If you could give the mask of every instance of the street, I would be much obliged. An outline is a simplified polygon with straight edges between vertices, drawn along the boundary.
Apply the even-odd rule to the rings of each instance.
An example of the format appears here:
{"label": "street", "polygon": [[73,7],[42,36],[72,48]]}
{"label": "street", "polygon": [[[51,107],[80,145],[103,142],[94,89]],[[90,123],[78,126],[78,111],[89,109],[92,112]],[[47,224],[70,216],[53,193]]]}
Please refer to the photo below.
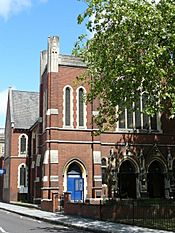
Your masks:
{"label": "street", "polygon": [[[73,228],[60,225],[55,225],[41,221],[35,219],[29,218],[16,214],[7,211],[1,210],[0,211],[0,233],[30,233],[28,232],[37,233],[47,233],[51,232],[56,233],[56,232],[65,233],[81,233],[85,232],[85,231],[77,229],[73,229]],[[87,231],[86,231],[87,233],[89,232]]]}

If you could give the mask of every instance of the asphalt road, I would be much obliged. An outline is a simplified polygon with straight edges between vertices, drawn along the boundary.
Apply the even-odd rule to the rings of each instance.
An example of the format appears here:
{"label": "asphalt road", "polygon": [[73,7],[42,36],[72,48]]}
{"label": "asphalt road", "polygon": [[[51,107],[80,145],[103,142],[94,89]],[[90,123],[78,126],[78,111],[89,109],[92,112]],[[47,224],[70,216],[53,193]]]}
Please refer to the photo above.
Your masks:
{"label": "asphalt road", "polygon": [[69,227],[67,227],[60,225],[55,225],[41,221],[26,217],[16,214],[7,211],[1,210],[0,211],[0,233],[50,233],[48,232],[53,233],[59,232],[62,233],[81,233],[85,232],[88,233],[88,231],[85,231]]}

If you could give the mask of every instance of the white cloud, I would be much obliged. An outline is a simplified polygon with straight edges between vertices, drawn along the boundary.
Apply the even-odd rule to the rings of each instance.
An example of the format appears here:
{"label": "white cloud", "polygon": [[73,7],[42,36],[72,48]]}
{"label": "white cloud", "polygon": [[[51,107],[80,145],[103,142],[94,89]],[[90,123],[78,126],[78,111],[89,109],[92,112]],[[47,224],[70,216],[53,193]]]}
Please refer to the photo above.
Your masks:
{"label": "white cloud", "polygon": [[1,91],[0,94],[0,127],[4,127],[5,125],[5,119],[7,106],[8,90],[8,89]]}
{"label": "white cloud", "polygon": [[[6,20],[12,15],[17,14],[19,12],[31,7],[32,3],[33,2],[31,1],[36,2],[36,0],[0,0],[0,17],[4,18]],[[49,0],[37,0],[41,3],[45,3]]]}
{"label": "white cloud", "polygon": [[17,13],[18,12],[22,11],[22,10],[27,8],[31,6],[31,0],[0,0],[0,16],[4,18],[6,20],[7,20],[9,16]]}

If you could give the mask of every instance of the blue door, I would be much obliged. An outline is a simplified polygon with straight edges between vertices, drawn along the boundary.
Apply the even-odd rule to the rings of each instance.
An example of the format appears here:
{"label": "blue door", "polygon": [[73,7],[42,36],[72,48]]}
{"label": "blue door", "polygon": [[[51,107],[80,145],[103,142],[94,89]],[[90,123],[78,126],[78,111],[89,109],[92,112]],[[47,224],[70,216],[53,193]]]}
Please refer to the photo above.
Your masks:
{"label": "blue door", "polygon": [[72,163],[74,164],[71,164],[68,170],[67,179],[67,191],[71,192],[71,200],[75,201],[79,201],[83,200],[84,190],[84,181],[82,177],[81,171],[79,167],[76,163]]}
{"label": "blue door", "polygon": [[84,184],[83,179],[77,176],[74,176],[74,178],[71,174],[71,176],[68,176],[68,188],[67,188],[70,193],[71,191],[71,200],[76,201],[84,200],[83,199],[83,194]]}

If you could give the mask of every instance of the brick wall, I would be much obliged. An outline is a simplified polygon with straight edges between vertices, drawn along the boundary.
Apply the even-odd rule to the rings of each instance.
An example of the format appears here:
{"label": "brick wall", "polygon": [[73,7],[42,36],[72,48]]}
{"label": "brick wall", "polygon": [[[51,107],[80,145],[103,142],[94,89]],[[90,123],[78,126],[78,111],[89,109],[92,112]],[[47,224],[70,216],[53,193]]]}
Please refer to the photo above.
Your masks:
{"label": "brick wall", "polygon": [[66,199],[65,197],[64,204],[64,213],[68,215],[76,215],[87,218],[106,220],[111,221],[118,222],[122,221],[126,223],[127,223],[127,221],[132,224],[134,220],[138,219],[147,221],[147,219],[149,219],[153,221],[156,219],[161,219],[162,221],[166,219],[173,219],[175,216],[175,211],[174,202],[170,200],[171,201],[164,202],[160,200],[159,203],[147,203],[146,205],[144,201],[138,202],[135,200],[121,200],[109,202],[105,204],[102,201],[101,204],[81,203],[73,203]]}

